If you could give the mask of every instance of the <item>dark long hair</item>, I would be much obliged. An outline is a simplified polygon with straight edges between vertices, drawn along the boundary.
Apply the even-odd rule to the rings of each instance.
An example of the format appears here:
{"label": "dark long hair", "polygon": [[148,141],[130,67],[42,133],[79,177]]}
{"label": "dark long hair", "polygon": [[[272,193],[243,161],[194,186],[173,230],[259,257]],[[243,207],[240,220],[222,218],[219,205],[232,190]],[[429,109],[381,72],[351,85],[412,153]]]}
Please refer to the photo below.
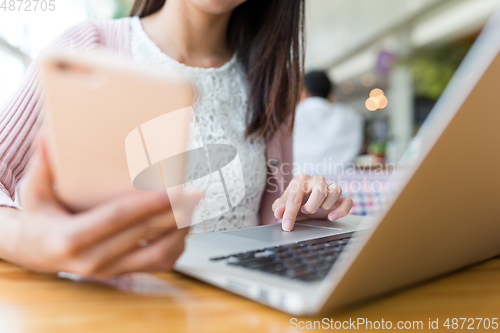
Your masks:
{"label": "dark long hair", "polygon": [[[236,7],[230,19],[227,31],[227,39],[229,47],[238,54],[238,58],[246,72],[248,84],[248,107],[246,117],[246,135],[258,134],[263,135],[268,131],[274,134],[282,124],[289,123],[288,135],[293,130],[294,112],[300,94],[303,75],[303,57],[304,0],[249,0]],[[161,9],[166,0],[134,0],[131,16],[145,17]]]}

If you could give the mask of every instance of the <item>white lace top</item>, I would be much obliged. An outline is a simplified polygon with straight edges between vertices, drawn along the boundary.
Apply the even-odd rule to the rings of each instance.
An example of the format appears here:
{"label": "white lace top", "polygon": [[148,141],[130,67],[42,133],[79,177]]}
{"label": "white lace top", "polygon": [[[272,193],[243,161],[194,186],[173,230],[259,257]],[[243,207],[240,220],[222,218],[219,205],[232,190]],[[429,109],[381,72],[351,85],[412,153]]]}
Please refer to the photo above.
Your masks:
{"label": "white lace top", "polygon": [[226,186],[237,183],[242,174],[244,182],[244,196],[241,202],[218,216],[212,217],[217,208],[219,198],[215,195],[210,195],[211,187],[209,182],[198,182],[195,186],[206,194],[194,212],[194,216],[204,221],[191,227],[191,232],[200,233],[254,226],[258,225],[258,213],[261,197],[265,188],[267,176],[266,157],[265,159],[266,144],[264,139],[256,140],[256,138],[245,139],[245,117],[247,102],[247,90],[245,74],[237,60],[236,54],[229,62],[218,68],[203,68],[186,66],[163,53],[159,48],[149,37],[143,29],[139,17],[134,17],[131,21],[131,53],[135,62],[168,69],[179,70],[188,76],[197,91],[194,106],[195,120],[199,131],[191,131],[190,146],[213,144],[227,144],[236,147],[241,165],[241,172],[230,172],[225,174],[224,179]]}

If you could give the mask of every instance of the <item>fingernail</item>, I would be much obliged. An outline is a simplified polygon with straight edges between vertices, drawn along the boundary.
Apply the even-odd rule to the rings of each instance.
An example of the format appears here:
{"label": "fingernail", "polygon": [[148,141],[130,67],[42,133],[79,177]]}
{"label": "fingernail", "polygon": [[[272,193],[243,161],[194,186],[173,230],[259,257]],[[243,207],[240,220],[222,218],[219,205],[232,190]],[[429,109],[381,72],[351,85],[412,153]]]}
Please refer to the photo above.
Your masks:
{"label": "fingernail", "polygon": [[282,227],[284,231],[292,231],[293,225],[292,221],[291,220],[287,220],[283,222]]}
{"label": "fingernail", "polygon": [[308,215],[309,213],[303,208],[305,207],[301,207],[301,212],[304,214]]}
{"label": "fingernail", "polygon": [[340,216],[336,213],[332,213],[328,215],[328,219],[331,221],[334,221],[340,218]]}

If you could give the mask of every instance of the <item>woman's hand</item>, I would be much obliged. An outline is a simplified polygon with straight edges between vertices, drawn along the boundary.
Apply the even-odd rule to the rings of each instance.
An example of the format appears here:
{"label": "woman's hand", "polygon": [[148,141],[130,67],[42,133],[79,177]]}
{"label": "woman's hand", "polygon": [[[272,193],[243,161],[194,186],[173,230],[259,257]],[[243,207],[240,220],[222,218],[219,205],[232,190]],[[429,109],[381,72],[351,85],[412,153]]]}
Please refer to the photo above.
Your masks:
{"label": "woman's hand", "polygon": [[[86,275],[107,276],[139,271],[163,271],[171,269],[175,261],[184,249],[184,239],[190,228],[178,229],[170,205],[166,192],[145,192],[122,196],[85,212],[74,214],[65,209],[58,201],[52,187],[52,179],[42,144],[41,153],[36,158],[24,185],[22,201],[24,211],[18,211],[8,208],[1,208],[12,223],[2,224],[0,232],[9,232],[11,241],[1,251],[4,259],[38,272],[53,273],[64,271]],[[189,217],[201,198],[198,193],[184,194],[184,214]],[[156,227],[154,236],[146,235],[152,221]]]}
{"label": "woman's hand", "polygon": [[[326,215],[331,222],[347,215],[353,206],[353,202],[351,198],[341,196],[342,190],[339,185],[335,184],[328,186],[324,178],[319,176],[313,177],[303,174],[299,174],[292,180],[282,196],[275,201],[272,207],[275,217],[283,220],[282,225],[283,230],[288,231],[292,230],[297,218],[307,218],[312,214],[318,213],[321,209],[324,213],[323,219]],[[313,218],[320,218],[318,215]]]}

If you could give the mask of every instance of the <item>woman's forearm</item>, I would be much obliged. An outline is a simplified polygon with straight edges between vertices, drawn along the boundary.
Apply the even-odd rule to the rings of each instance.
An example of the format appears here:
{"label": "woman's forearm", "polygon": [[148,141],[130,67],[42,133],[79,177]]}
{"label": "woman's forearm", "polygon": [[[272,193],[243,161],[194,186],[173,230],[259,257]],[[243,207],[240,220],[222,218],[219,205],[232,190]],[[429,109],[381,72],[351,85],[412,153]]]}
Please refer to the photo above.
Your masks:
{"label": "woman's forearm", "polygon": [[12,260],[13,258],[14,249],[18,233],[21,223],[21,217],[22,211],[14,208],[8,207],[0,207],[0,259],[7,260]]}

